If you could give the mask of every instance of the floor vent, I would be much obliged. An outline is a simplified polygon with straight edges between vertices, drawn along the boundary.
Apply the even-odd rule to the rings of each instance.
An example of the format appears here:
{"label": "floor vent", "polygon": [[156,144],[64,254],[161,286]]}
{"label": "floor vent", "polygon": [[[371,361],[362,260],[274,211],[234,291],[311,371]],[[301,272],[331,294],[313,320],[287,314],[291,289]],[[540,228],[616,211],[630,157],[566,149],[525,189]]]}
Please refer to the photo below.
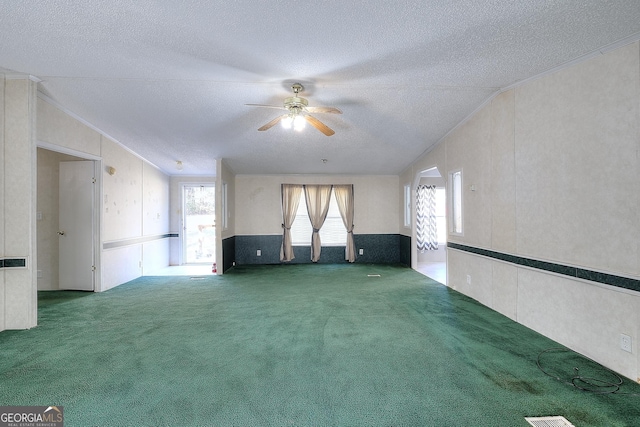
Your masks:
{"label": "floor vent", "polygon": [[203,280],[206,278],[204,277],[201,276],[197,277],[190,277],[190,280]]}
{"label": "floor vent", "polygon": [[381,275],[379,274],[368,274],[367,277],[381,277]]}
{"label": "floor vent", "polygon": [[536,427],[576,427],[563,417],[561,416],[553,416],[551,417],[525,417],[525,420],[529,422],[530,425]]}

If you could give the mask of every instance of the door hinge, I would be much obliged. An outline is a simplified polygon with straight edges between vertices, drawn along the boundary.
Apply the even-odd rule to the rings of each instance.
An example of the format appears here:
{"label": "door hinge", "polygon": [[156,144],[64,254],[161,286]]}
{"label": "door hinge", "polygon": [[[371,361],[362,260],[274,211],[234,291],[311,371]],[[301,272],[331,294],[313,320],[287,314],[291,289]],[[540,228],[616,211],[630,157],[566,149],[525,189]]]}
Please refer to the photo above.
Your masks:
{"label": "door hinge", "polygon": [[96,271],[96,267],[94,266],[92,266],[91,269],[92,272],[95,272]]}
{"label": "door hinge", "polygon": [[92,178],[92,183],[94,183],[94,185],[97,181],[95,177]]}

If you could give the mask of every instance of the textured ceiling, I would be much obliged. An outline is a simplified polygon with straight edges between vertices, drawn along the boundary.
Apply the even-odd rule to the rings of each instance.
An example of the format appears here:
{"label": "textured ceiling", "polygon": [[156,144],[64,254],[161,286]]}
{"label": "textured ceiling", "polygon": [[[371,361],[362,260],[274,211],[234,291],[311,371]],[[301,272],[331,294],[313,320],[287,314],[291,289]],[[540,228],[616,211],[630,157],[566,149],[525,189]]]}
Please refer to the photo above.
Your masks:
{"label": "textured ceiling", "polygon": [[[237,174],[398,174],[498,91],[616,43],[624,43],[640,39],[640,3],[634,0],[520,1],[489,0],[346,1],[216,1],[44,0],[36,2],[4,1],[0,7],[0,67],[39,78],[41,92],[170,174],[212,175],[215,171],[215,158],[223,158]],[[310,126],[300,133],[276,126],[263,133],[256,129],[282,113],[275,109],[248,107],[248,103],[281,105],[295,81],[303,83],[310,106],[334,106],[343,110],[343,115],[319,114],[315,116],[337,132],[328,138]],[[177,159],[185,164],[182,172],[175,169]]]}

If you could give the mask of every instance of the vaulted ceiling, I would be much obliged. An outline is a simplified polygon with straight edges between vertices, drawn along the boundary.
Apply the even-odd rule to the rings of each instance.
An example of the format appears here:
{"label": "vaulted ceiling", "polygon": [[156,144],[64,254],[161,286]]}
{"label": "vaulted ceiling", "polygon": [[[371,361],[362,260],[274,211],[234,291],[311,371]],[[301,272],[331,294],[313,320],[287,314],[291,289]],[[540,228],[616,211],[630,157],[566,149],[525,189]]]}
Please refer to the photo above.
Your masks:
{"label": "vaulted ceiling", "polygon": [[[223,158],[236,174],[398,174],[499,91],[577,60],[640,39],[640,5],[637,1],[575,0],[558,1],[448,0],[285,1],[211,0],[158,1],[44,0],[36,2],[4,1],[0,9],[0,68],[40,78],[40,91],[58,105],[80,117],[169,174],[214,175],[216,158]],[[330,138],[308,125],[301,133],[278,125],[260,133],[257,129],[284,112],[277,109],[255,107],[244,104],[282,105],[294,82],[302,82],[309,105],[338,107],[344,114],[313,114],[336,132]],[[178,159],[185,165],[182,171],[175,170]]]}

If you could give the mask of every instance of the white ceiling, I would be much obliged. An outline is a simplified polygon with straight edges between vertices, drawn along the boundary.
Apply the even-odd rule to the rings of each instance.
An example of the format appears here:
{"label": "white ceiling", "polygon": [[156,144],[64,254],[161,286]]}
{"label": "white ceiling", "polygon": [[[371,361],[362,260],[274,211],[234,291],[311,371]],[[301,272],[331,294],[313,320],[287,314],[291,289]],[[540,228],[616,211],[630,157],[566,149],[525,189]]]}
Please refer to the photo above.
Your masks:
{"label": "white ceiling", "polygon": [[[223,158],[237,174],[398,174],[498,91],[612,45],[619,45],[640,39],[640,3],[636,0],[515,1],[493,0],[370,0],[284,1],[236,0],[218,1],[44,0],[36,2],[4,1],[0,7],[0,67],[39,78],[41,92],[169,174],[215,174],[215,158]],[[309,126],[301,133],[276,126],[263,133],[256,129],[282,113],[278,110],[245,106],[249,103],[281,105],[295,81],[303,83],[310,106],[335,106],[343,111],[343,115],[319,114],[315,116],[337,132],[330,138]],[[182,172],[175,169],[177,159],[185,164]]]}

